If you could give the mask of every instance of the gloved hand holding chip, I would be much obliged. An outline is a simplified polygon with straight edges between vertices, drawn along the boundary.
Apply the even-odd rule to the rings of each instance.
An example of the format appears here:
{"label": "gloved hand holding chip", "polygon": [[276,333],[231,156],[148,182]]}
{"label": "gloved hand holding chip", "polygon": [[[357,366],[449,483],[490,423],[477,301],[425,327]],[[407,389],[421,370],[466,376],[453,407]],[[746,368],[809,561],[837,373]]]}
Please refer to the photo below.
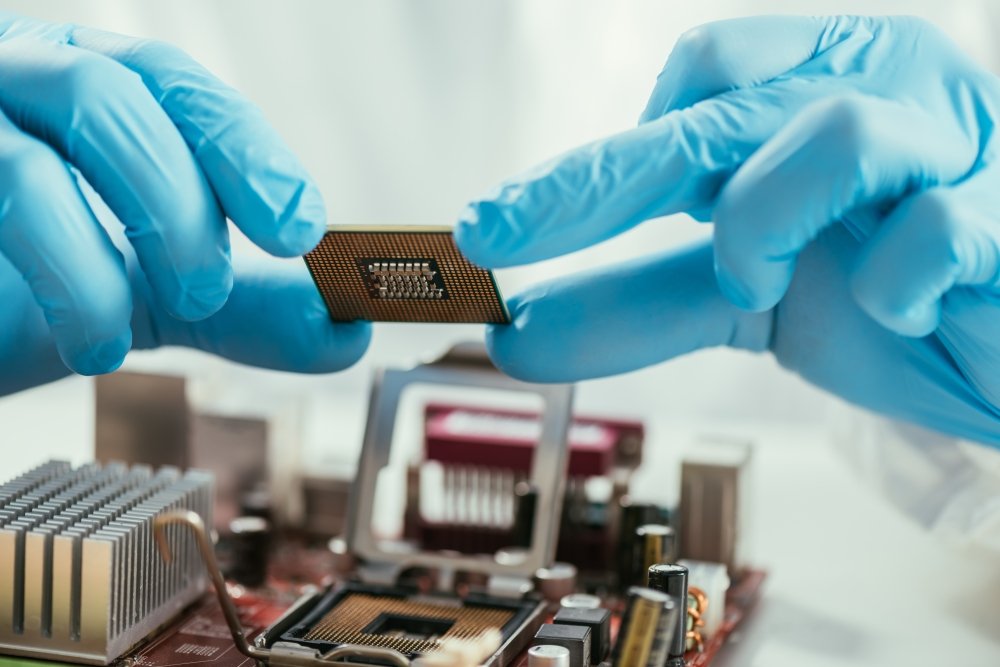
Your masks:
{"label": "gloved hand holding chip", "polygon": [[[0,12],[0,293],[5,298],[0,320],[0,394],[48,381],[74,371],[90,375],[115,370],[131,347],[147,348],[170,344],[190,345],[254,365],[302,371],[330,371],[349,365],[363,353],[370,335],[367,323],[333,325],[303,263],[270,262],[233,271],[226,218],[230,218],[254,243],[275,256],[299,256],[317,245],[325,228],[325,209],[317,188],[259,110],[181,51],[169,45],[63,24],[49,24]],[[91,185],[123,224],[128,241],[117,247],[87,204],[72,167]]]}
{"label": "gloved hand holding chip", "polygon": [[637,128],[582,147],[507,182],[468,207],[455,233],[459,246],[472,261],[489,268],[529,263],[594,245],[650,218],[683,211],[715,223],[714,242],[536,286],[509,303],[514,324],[490,328],[488,340],[494,360],[510,374],[534,381],[568,381],[625,372],[706,347],[724,345],[773,353],[780,363],[814,383],[863,406],[957,436],[1000,445],[1000,171],[995,127],[1000,119],[1000,81],[972,61],[931,25],[911,17],[759,17],[710,24],[687,33],[672,52]]}

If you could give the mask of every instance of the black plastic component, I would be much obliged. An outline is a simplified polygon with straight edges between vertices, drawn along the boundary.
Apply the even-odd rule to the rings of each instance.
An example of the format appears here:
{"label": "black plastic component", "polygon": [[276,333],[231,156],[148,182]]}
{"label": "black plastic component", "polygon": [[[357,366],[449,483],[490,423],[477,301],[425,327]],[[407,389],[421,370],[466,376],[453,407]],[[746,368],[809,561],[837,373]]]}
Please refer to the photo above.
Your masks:
{"label": "black plastic component", "polygon": [[568,649],[570,653],[570,667],[589,667],[591,660],[592,633],[590,628],[585,625],[551,624],[542,624],[536,633],[532,645],[555,645],[562,646]]}
{"label": "black plastic component", "polygon": [[561,608],[555,615],[553,620],[555,624],[575,625],[586,626],[591,630],[591,664],[597,664],[603,661],[610,651],[610,626],[611,614],[609,610],[601,608],[593,609],[569,608]]}
{"label": "black plastic component", "polygon": [[[670,667],[674,664],[683,665],[683,657],[685,649],[686,635],[688,580],[688,569],[682,565],[672,564],[660,564],[650,567],[648,573],[649,587],[668,595],[677,602],[678,610],[673,638],[670,646],[668,663]],[[676,662],[679,657],[680,662]]]}
{"label": "black plastic component", "polygon": [[621,501],[620,509],[621,515],[616,553],[615,557],[618,588],[623,593],[632,585],[644,585],[645,573],[636,568],[636,552],[638,551],[636,531],[640,525],[661,522],[661,510],[657,505],[633,503],[629,498],[625,497]]}
{"label": "black plastic component", "polygon": [[[673,563],[676,559],[676,551],[677,541],[675,531],[669,526],[662,524],[645,524],[638,527],[635,532],[635,546],[634,550],[635,566],[635,571],[641,574],[642,578],[646,578],[649,568],[653,565],[664,563]],[[638,581],[636,585],[645,585],[646,581]]]}
{"label": "black plastic component", "polygon": [[250,516],[262,518],[270,522],[272,521],[272,500],[270,492],[265,488],[257,488],[242,495],[240,499],[240,512],[242,516]]}
{"label": "black plastic component", "polygon": [[538,497],[538,491],[526,482],[520,482],[514,489],[515,496],[514,501],[515,505],[514,522],[512,530],[512,546],[530,548],[534,529],[534,522]]}
{"label": "black plastic component", "polygon": [[228,573],[229,577],[243,586],[256,587],[263,585],[266,581],[272,535],[270,524],[264,518],[247,516],[234,519],[229,526],[232,563]]}

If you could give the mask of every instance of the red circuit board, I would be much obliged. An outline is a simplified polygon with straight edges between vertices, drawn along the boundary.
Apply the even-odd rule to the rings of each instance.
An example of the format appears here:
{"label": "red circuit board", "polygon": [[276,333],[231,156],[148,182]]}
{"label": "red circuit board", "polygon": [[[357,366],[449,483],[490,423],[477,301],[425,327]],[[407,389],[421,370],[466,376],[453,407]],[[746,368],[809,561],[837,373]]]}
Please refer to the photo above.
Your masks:
{"label": "red circuit board", "polygon": [[[211,667],[252,667],[255,661],[239,653],[235,647],[218,603],[214,596],[206,596],[177,623],[119,662],[126,667],[179,667],[189,665],[207,665]],[[251,641],[261,632],[277,620],[287,607],[286,603],[250,596],[243,596],[235,601],[241,621],[248,637]]]}
{"label": "red circuit board", "polygon": [[[176,623],[146,645],[141,647],[118,663],[124,667],[179,667],[193,665],[205,665],[209,667],[252,667],[252,661],[236,651],[217,602],[213,596],[207,595]],[[706,643],[701,652],[689,651],[686,657],[688,667],[708,667],[734,631],[751,611],[759,596],[766,574],[758,570],[747,570],[727,594],[724,622],[719,631]],[[235,602],[248,637],[251,640],[280,617],[293,601],[285,592],[277,595],[235,591]],[[527,667],[526,652],[514,660],[513,667]],[[616,635],[620,616],[616,613],[612,622],[612,635]]]}
{"label": "red circuit board", "polygon": [[[431,403],[425,407],[425,459],[453,465],[469,465],[530,473],[540,428],[539,415],[529,412],[491,409]],[[571,477],[608,476],[621,457],[628,458],[628,466],[637,466],[640,460],[644,428],[642,422],[575,415],[569,434],[569,456],[566,473]]]}

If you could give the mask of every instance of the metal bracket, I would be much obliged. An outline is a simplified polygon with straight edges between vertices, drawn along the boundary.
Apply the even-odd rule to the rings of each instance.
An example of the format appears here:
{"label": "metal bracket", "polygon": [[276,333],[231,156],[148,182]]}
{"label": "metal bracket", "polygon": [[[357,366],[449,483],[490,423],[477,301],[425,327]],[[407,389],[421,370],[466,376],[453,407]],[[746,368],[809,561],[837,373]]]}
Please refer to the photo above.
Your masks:
{"label": "metal bracket", "polygon": [[[390,565],[400,569],[416,566],[530,580],[535,571],[550,564],[554,559],[563,498],[567,457],[567,435],[571,419],[573,385],[544,385],[525,383],[503,375],[490,362],[482,345],[464,344],[454,347],[439,360],[407,370],[387,369],[377,374],[373,386],[364,441],[355,482],[350,497],[347,539],[350,552],[372,564]],[[544,405],[541,417],[541,435],[534,454],[530,483],[538,492],[530,549],[524,551],[523,558],[499,559],[490,554],[474,555],[399,549],[376,538],[372,531],[371,519],[374,508],[378,474],[389,462],[397,411],[405,388],[418,384],[493,389],[537,395],[542,398]]]}

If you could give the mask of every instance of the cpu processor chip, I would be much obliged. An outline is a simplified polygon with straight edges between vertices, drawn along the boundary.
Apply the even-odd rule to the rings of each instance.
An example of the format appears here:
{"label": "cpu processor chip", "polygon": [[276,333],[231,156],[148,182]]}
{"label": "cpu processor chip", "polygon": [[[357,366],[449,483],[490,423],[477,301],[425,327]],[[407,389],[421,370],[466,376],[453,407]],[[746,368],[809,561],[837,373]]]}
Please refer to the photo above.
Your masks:
{"label": "cpu processor chip", "polygon": [[305,256],[305,261],[334,321],[368,320],[373,321],[464,323],[509,323],[510,318],[492,273],[469,262],[456,247],[450,227],[384,226],[330,226],[318,246]]}

